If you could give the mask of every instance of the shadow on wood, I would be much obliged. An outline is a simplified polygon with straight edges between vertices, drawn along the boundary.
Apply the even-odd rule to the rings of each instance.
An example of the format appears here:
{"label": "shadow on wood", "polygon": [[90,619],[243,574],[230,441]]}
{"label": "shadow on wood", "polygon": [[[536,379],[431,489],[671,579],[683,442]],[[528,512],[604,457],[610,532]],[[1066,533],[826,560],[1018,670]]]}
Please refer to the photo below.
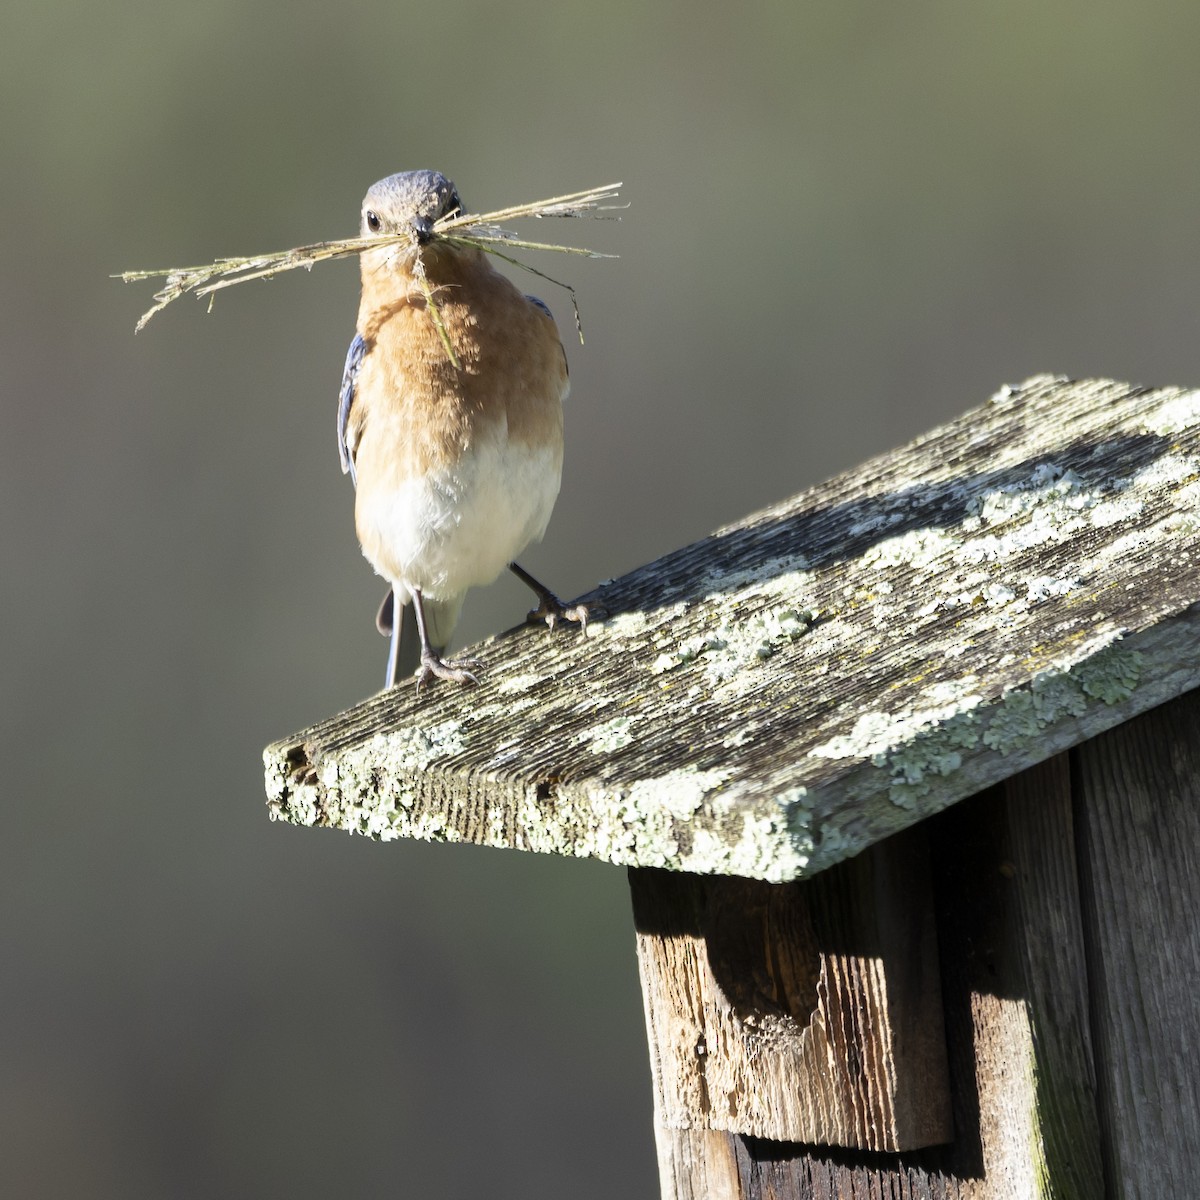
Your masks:
{"label": "shadow on wood", "polygon": [[662,871],[632,870],[630,876],[660,1131],[706,1128],[784,1139],[896,1150],[948,1140],[951,1132],[936,946],[924,836],[917,832],[896,838],[808,883],[777,885],[735,878],[705,878]]}
{"label": "shadow on wood", "polygon": [[1193,393],[1041,378],[1000,392],[988,404],[905,447],[603,586],[592,595],[610,613],[588,635],[523,628],[470,651],[484,662],[480,689],[400,686],[266,750],[269,809],[277,819],[339,827],[371,836],[457,840],[779,882],[815,873],[997,781],[1200,683],[1200,581],[1178,556],[1196,530],[1200,406]]}
{"label": "shadow on wood", "polygon": [[1200,1098],[1194,1061],[1200,1041],[1200,749],[1200,512],[1200,392],[1035,378],[901,449],[605,585],[592,595],[609,613],[586,639],[523,628],[472,650],[485,664],[479,689],[398,687],[265,750],[271,817],[379,837],[460,840],[602,859],[629,867],[650,1043],[662,1185],[665,1197],[1001,1200],[1187,1197],[1200,1173]]}

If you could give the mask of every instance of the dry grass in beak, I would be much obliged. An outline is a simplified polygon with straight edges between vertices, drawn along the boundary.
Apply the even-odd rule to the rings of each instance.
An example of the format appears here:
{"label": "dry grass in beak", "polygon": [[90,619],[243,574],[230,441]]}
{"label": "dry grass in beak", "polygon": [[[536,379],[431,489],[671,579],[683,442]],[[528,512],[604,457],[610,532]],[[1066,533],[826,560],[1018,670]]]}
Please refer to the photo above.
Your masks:
{"label": "dry grass in beak", "polygon": [[[140,331],[156,313],[173,301],[187,294],[210,298],[210,308],[218,290],[255,279],[268,278],[295,268],[311,269],[316,263],[394,244],[412,244],[417,250],[416,276],[421,283],[433,319],[452,362],[458,365],[425,275],[415,232],[408,231],[390,235],[371,235],[311,244],[283,251],[244,258],[222,258],[204,266],[123,272],[113,277],[128,282],[165,278],[165,284],[154,296],[155,304],[140,317],[135,330]],[[506,249],[540,250],[597,258],[616,257],[583,248],[526,240],[505,229],[500,223],[530,218],[601,218],[623,206],[604,203],[618,198],[620,182],[596,188],[482,214],[457,214],[435,222],[426,245],[441,242],[451,245],[473,246],[567,289],[571,296],[577,329],[582,342],[582,331],[574,288],[511,256]]]}

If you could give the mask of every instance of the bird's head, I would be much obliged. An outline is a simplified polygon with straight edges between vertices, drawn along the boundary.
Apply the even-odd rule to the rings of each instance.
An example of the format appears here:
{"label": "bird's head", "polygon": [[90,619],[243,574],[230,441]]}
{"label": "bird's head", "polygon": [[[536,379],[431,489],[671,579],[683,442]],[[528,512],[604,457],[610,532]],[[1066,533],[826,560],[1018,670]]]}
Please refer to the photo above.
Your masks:
{"label": "bird's head", "polygon": [[[438,171],[418,170],[391,175],[371,185],[363,201],[360,232],[361,236],[411,234],[414,246],[424,246],[430,241],[433,225],[440,219],[465,211],[455,185]],[[368,256],[380,258],[380,265],[389,260],[408,262],[411,258],[402,243],[364,254],[364,265]]]}

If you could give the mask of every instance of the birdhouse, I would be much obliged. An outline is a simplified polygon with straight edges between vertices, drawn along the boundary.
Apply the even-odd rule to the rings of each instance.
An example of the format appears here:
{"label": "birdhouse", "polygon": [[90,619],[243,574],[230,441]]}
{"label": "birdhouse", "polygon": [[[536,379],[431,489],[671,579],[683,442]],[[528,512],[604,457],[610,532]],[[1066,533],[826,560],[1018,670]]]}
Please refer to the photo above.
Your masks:
{"label": "birdhouse", "polygon": [[1041,377],[999,391],[987,403],[914,442],[599,587],[583,601],[604,612],[585,638],[525,626],[470,650],[482,665],[480,688],[400,686],[267,748],[268,805],[273,818],[377,837],[462,841],[604,860],[628,866],[648,1032],[662,1192],[665,1197],[1182,1197],[1194,1194],[1200,1166],[1200,696],[1200,446],[1200,393]]}

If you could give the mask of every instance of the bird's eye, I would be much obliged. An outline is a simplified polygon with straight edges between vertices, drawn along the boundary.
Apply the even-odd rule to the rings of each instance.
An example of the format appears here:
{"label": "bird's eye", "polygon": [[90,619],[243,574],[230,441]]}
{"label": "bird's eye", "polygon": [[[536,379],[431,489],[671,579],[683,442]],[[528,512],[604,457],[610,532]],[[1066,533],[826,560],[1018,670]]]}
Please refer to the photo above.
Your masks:
{"label": "bird's eye", "polygon": [[382,221],[378,214],[371,210],[367,210],[365,214],[366,225],[371,232],[379,232],[382,226]]}

